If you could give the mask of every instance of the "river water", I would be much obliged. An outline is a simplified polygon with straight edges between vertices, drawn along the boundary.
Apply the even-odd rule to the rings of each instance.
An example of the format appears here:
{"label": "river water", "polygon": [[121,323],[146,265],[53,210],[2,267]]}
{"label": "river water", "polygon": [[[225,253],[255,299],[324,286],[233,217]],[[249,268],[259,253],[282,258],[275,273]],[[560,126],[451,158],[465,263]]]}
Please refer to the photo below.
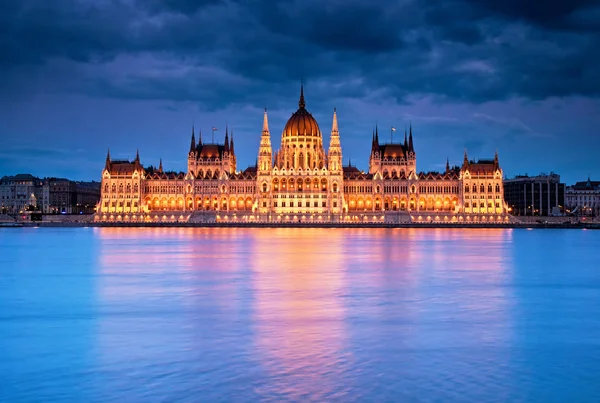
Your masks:
{"label": "river water", "polygon": [[600,230],[442,229],[60,228],[0,229],[0,402],[254,402],[258,401],[463,402],[600,402]]}

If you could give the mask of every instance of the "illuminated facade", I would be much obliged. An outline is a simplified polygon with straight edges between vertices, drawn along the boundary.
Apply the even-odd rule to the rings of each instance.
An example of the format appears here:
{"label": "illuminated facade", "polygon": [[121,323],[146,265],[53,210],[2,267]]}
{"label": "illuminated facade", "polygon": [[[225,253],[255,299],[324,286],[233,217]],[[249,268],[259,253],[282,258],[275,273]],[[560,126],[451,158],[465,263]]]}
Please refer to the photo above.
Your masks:
{"label": "illuminated facade", "polygon": [[302,87],[297,110],[290,118],[282,131],[280,149],[273,152],[267,113],[265,109],[256,166],[249,167],[242,171],[237,170],[233,134],[226,129],[224,144],[204,144],[200,133],[197,141],[193,127],[186,173],[164,172],[162,166],[143,168],[138,154],[133,162],[112,160],[108,153],[102,176],[102,197],[97,209],[96,219],[101,221],[258,222],[446,222],[501,222],[508,219],[503,194],[502,171],[496,154],[493,160],[469,161],[465,152],[463,166],[451,168],[448,163],[444,172],[417,173],[412,127],[404,137],[404,142],[381,144],[377,130],[373,133],[368,173],[342,163],[342,150],[336,112],[334,108],[330,139],[327,152],[324,147],[322,133],[317,122],[306,108]]}

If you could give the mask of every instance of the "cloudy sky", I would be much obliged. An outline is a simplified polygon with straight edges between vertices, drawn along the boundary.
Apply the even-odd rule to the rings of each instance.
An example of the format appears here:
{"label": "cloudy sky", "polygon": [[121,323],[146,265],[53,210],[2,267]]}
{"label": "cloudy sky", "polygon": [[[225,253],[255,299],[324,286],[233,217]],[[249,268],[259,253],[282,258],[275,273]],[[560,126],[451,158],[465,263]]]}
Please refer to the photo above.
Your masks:
{"label": "cloudy sky", "polygon": [[441,169],[448,157],[451,163],[460,163],[466,147],[470,158],[490,158],[497,149],[506,176],[556,171],[567,182],[600,177],[600,2],[588,0],[418,0],[410,1],[300,0],[296,1],[234,0],[0,0],[0,175],[28,172],[40,176],[64,176],[75,179],[99,179],[108,147],[113,158],[133,158],[138,147],[143,165],[157,164],[161,156],[166,169],[184,171],[192,123],[209,141],[211,126],[219,127],[214,139],[222,141],[226,124],[234,131],[239,170],[256,161],[264,107],[268,107],[273,144],[278,148],[284,123],[297,108],[300,78],[304,77],[307,108],[317,118],[328,145],[333,107],[337,108],[345,162],[367,169],[372,129],[377,123],[381,140],[389,141],[391,125],[397,127],[396,137],[412,122],[418,167],[422,171]]}

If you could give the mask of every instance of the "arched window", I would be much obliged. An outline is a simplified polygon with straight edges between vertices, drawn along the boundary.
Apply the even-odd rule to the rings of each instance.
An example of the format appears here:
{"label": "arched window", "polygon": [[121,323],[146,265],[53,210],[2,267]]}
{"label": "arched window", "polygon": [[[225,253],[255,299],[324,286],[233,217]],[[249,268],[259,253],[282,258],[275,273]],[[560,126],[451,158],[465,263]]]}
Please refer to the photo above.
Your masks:
{"label": "arched window", "polygon": [[333,191],[333,192],[337,192],[338,191],[338,187],[337,183],[334,183],[332,187]]}
{"label": "arched window", "polygon": [[485,192],[485,188],[484,184],[481,184],[480,187],[480,193],[484,193]]}
{"label": "arched window", "polygon": [[324,191],[326,190],[327,185],[327,181],[324,177],[321,181],[321,190]]}
{"label": "arched window", "polygon": [[501,192],[500,191],[500,188],[499,183],[498,185],[497,183],[495,188],[497,193]]}
{"label": "arched window", "polygon": [[267,191],[267,185],[268,184],[264,183],[262,185],[262,191],[265,192]]}
{"label": "arched window", "polygon": [[134,183],[134,193],[138,193],[139,189],[137,182],[135,185]]}
{"label": "arched window", "polygon": [[465,185],[465,193],[469,193],[469,186],[467,185]]}
{"label": "arched window", "polygon": [[492,185],[490,184],[488,184],[488,193],[492,193]]}
{"label": "arched window", "polygon": [[472,186],[472,192],[475,193],[477,192],[477,186],[478,185],[474,184]]}
{"label": "arched window", "polygon": [[116,191],[116,184],[113,183],[112,186],[112,192],[115,193]]}
{"label": "arched window", "polygon": [[129,193],[131,193],[131,184],[127,184],[126,188],[126,192]]}
{"label": "arched window", "polygon": [[104,187],[104,192],[108,193],[109,189],[109,186],[107,182]]}

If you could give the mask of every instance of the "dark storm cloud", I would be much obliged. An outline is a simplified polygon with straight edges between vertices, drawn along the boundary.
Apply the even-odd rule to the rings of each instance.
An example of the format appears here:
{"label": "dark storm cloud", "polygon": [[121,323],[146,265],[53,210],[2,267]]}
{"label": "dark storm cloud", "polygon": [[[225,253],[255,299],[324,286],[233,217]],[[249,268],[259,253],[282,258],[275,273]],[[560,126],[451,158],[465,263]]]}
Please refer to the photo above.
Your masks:
{"label": "dark storm cloud", "polygon": [[579,12],[587,12],[600,5],[597,0],[571,0],[567,1],[557,0],[552,1],[544,0],[489,0],[485,1],[471,0],[467,0],[473,7],[482,9],[509,19],[520,19],[524,21],[550,29],[555,29],[579,31],[598,30],[600,27],[600,20],[593,24],[578,24],[573,18]]}
{"label": "dark storm cloud", "polygon": [[600,68],[600,35],[597,22],[588,16],[599,15],[598,2],[580,0],[565,2],[498,0],[482,2],[472,0],[444,1],[431,0],[398,2],[378,1],[298,1],[294,2],[158,0],[145,1],[121,0],[80,2],[62,0],[53,2],[32,1],[20,2],[3,1],[0,7],[0,68],[13,89],[32,72],[19,73],[22,66],[38,66],[41,75],[45,68],[58,60],[65,60],[75,64],[67,81],[64,77],[47,77],[57,82],[70,81],[63,91],[84,93],[89,96],[195,102],[215,108],[232,103],[250,102],[258,105],[284,94],[303,75],[313,84],[314,96],[361,98],[373,93],[387,95],[402,103],[411,95],[432,96],[443,102],[483,102],[518,97],[534,99],[579,95],[596,97],[600,92],[600,81],[596,73]]}

